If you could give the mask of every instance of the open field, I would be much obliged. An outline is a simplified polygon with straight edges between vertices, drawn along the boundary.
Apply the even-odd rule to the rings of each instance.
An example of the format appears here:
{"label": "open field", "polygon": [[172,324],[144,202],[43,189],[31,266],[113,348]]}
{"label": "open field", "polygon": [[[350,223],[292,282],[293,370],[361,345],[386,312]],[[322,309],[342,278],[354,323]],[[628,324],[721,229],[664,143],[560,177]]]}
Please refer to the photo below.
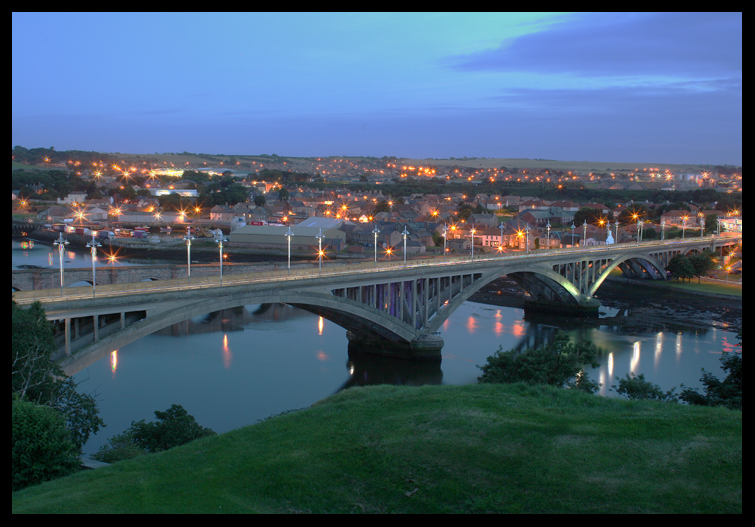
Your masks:
{"label": "open field", "polygon": [[698,172],[703,168],[712,168],[712,166],[692,165],[688,164],[640,163],[605,161],[568,161],[513,158],[478,158],[476,159],[457,160],[443,159],[402,159],[402,162],[418,165],[458,166],[478,168],[492,168],[504,166],[508,168],[516,167],[520,169],[552,169],[573,170],[583,172],[599,172],[624,170],[631,171],[650,167],[665,170]]}
{"label": "open field", "polygon": [[605,398],[573,390],[519,385],[379,386],[350,388],[304,409],[156,454],[152,454],[38,485],[12,494],[13,513],[471,513],[742,513],[742,412],[727,409]]}

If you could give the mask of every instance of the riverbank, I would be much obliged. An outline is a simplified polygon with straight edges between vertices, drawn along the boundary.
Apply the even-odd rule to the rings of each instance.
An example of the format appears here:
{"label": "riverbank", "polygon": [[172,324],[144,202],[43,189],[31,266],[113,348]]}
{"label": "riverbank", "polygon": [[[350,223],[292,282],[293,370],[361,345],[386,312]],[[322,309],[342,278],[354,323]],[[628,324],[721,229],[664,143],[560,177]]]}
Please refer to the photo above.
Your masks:
{"label": "riverbank", "polygon": [[12,493],[12,513],[461,513],[742,513],[742,413],[727,409],[608,398],[547,386],[477,384],[464,386],[386,386],[355,387],[329,397],[308,408],[270,418],[262,422],[165,451],[84,472]]}
{"label": "riverbank", "polygon": [[[619,312],[615,316],[597,319],[579,319],[586,324],[621,326],[627,332],[661,331],[680,327],[709,328],[713,327],[730,331],[740,331],[742,327],[742,297],[701,293],[675,287],[672,283],[660,284],[640,284],[620,278],[609,277],[601,286],[596,296],[603,306]],[[513,281],[505,276],[493,282],[471,297],[471,301],[518,308],[524,308],[525,292]]]}

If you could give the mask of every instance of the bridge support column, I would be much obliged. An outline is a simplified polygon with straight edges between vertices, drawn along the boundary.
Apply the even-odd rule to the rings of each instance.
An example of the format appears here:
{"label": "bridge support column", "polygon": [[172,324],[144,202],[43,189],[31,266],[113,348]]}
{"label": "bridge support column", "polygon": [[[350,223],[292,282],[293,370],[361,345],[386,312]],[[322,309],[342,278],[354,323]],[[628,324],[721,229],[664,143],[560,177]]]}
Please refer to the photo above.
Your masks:
{"label": "bridge support column", "polygon": [[445,341],[438,335],[422,335],[409,342],[396,342],[372,336],[359,335],[347,330],[347,337],[349,341],[349,352],[368,355],[376,355],[420,362],[438,362],[442,361],[441,350]]}
{"label": "bridge support column", "polygon": [[600,302],[595,298],[589,298],[578,302],[570,303],[553,302],[547,300],[527,299],[524,304],[525,316],[528,314],[536,315],[542,313],[576,317],[595,318],[599,317],[599,312]]}
{"label": "bridge support column", "polygon": [[71,356],[71,319],[66,317],[65,322],[65,352],[66,356]]}

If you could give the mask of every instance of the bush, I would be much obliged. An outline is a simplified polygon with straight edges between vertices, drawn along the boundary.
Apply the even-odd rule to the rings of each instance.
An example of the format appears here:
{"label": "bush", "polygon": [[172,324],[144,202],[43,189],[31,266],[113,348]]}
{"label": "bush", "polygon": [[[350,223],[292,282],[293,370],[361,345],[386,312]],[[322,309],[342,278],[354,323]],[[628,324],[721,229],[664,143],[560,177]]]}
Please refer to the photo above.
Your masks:
{"label": "bush", "polygon": [[33,485],[67,475],[77,470],[80,465],[78,450],[72,441],[62,416],[55,410],[15,398],[12,402],[12,490],[15,491]]}
{"label": "bush", "polygon": [[723,369],[729,373],[723,381],[702,369],[703,375],[700,380],[704,386],[704,394],[700,394],[696,389],[686,388],[682,385],[683,390],[680,395],[680,399],[690,404],[708,406],[725,406],[732,409],[742,410],[742,352],[724,353],[720,359]]}
{"label": "bush", "polygon": [[612,390],[630,400],[653,400],[665,402],[677,402],[677,397],[674,388],[667,392],[663,392],[659,385],[650,382],[644,379],[644,373],[637,376],[632,371],[631,378],[629,373],[622,379],[615,377],[619,382],[618,389],[616,385],[612,385]]}
{"label": "bush", "polygon": [[[598,347],[587,341],[570,342],[567,333],[557,332],[552,343],[542,347],[519,352],[513,349],[505,352],[501,348],[493,355],[488,357],[486,365],[478,366],[484,373],[477,380],[482,383],[509,383],[524,382],[530,384],[547,384],[562,387],[567,386],[593,392],[601,385],[590,382],[583,370],[584,365],[589,364],[593,367],[597,367]],[[576,379],[570,384],[571,379]]]}
{"label": "bush", "polygon": [[154,412],[159,421],[147,423],[143,420],[132,422],[131,426],[122,434],[115,436],[94,455],[94,459],[105,462],[111,462],[135,457],[142,454],[163,451],[189,442],[199,438],[216,434],[213,430],[200,426],[196,421],[182,406],[174,404],[167,410]]}

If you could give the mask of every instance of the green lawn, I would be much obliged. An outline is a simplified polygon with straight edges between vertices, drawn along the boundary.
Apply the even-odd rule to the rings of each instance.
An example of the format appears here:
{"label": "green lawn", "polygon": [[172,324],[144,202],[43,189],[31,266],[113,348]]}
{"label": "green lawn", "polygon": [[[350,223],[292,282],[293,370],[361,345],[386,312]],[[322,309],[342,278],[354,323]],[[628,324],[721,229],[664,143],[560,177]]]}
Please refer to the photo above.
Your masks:
{"label": "green lawn", "polygon": [[683,282],[675,280],[668,281],[667,286],[692,291],[730,295],[742,297],[742,287],[741,283],[734,283],[734,279],[732,279],[732,283],[728,284],[724,282],[719,282],[715,283],[711,282],[701,282],[699,285],[696,278],[688,282]]}
{"label": "green lawn", "polygon": [[631,402],[547,387],[516,385],[470,385],[409,387],[381,386],[347,389],[308,408],[164,452],[126,461],[12,493],[12,512],[41,513],[354,513],[742,513],[742,413],[722,408],[692,407],[669,403]]}

